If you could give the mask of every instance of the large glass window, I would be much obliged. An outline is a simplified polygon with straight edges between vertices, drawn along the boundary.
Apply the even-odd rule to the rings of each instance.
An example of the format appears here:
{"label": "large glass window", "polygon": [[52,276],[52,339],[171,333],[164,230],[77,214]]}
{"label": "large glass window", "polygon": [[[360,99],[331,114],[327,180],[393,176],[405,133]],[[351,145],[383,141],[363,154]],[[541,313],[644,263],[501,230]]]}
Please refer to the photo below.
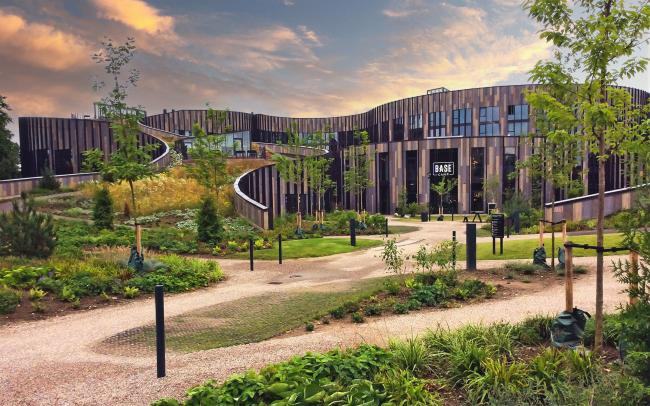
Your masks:
{"label": "large glass window", "polygon": [[429,113],[429,138],[438,137],[446,137],[446,112],[441,111],[439,112],[433,112]]}
{"label": "large glass window", "polygon": [[398,117],[393,120],[393,141],[403,141],[404,139],[404,118],[402,117]]}
{"label": "large glass window", "polygon": [[479,114],[479,135],[484,136],[493,136],[500,135],[499,112],[498,106],[490,106],[488,107],[481,107]]}
{"label": "large glass window", "polygon": [[508,136],[520,136],[528,134],[529,106],[526,104],[519,105],[508,105]]}
{"label": "large glass window", "polygon": [[409,139],[421,139],[423,131],[422,126],[423,128],[422,114],[418,114],[414,115],[409,115]]}
{"label": "large glass window", "polygon": [[472,108],[464,108],[460,109],[453,110],[452,114],[453,132],[453,136],[472,136]]}

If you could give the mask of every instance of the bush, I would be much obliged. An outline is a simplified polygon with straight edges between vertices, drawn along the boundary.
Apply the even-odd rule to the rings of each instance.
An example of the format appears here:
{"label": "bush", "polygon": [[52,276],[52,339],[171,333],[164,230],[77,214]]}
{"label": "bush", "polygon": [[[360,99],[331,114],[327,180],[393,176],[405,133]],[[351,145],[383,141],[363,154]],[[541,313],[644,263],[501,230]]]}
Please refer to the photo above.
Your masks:
{"label": "bush", "polygon": [[38,279],[50,273],[52,268],[44,267],[21,266],[11,269],[4,269],[0,270],[0,284],[4,284],[8,287],[18,289],[25,289],[35,287]]}
{"label": "bush", "polygon": [[16,309],[21,299],[21,295],[18,291],[8,288],[0,286],[0,314],[6,314],[13,313]]}
{"label": "bush", "polygon": [[181,257],[173,254],[162,256],[158,258],[165,266],[146,274],[137,276],[127,281],[127,286],[136,287],[143,292],[153,292],[156,284],[162,284],[167,292],[181,292],[211,284],[223,279],[223,273],[217,263],[213,261]]}
{"label": "bush", "polygon": [[399,302],[401,303],[396,303],[393,307],[393,312],[397,314],[407,314],[409,311],[409,306],[405,303]]}
{"label": "bush", "polygon": [[31,288],[29,291],[29,297],[30,301],[39,301],[45,297],[47,293],[43,290],[38,288]]}
{"label": "bush", "polygon": [[514,262],[507,262],[504,266],[504,270],[520,273],[526,275],[532,275],[541,270],[546,270],[542,266],[530,263]]}
{"label": "bush", "polygon": [[56,243],[56,239],[51,215],[39,213],[35,212],[33,199],[27,199],[26,195],[23,193],[20,200],[12,201],[12,211],[9,213],[4,213],[0,214],[0,255],[9,255],[46,258],[52,254]]}
{"label": "bush", "polygon": [[95,227],[102,229],[112,229],[114,216],[113,209],[113,203],[109,192],[105,187],[97,190],[94,197],[93,215],[92,215]]}
{"label": "bush", "polygon": [[214,200],[211,196],[207,196],[202,200],[200,209],[197,216],[197,228],[199,241],[215,244],[221,241],[224,235],[224,228],[221,220],[217,213],[217,209]]}
{"label": "bush", "polygon": [[414,338],[410,338],[405,341],[393,341],[388,344],[393,357],[393,362],[400,368],[408,371],[416,375],[422,374],[428,371],[433,360],[433,356],[422,340],[416,337]]}
{"label": "bush", "polygon": [[363,323],[365,320],[361,313],[357,312],[353,312],[351,315],[351,318],[354,323]]}
{"label": "bush", "polygon": [[382,311],[382,307],[378,304],[369,304],[371,305],[367,305],[364,309],[364,315],[367,316],[374,316],[381,315]]}
{"label": "bush", "polygon": [[305,324],[305,331],[310,332],[314,331],[314,324],[311,322],[309,322]]}
{"label": "bush", "polygon": [[125,298],[130,299],[134,298],[138,296],[140,292],[138,288],[136,287],[125,286],[124,288],[124,292],[123,293]]}
{"label": "bush", "polygon": [[474,404],[478,404],[501,399],[505,397],[517,397],[527,386],[527,369],[525,364],[518,362],[508,362],[504,356],[498,359],[487,358],[482,363],[482,367],[483,371],[479,372],[474,371],[469,378],[465,387]]}
{"label": "bush", "polygon": [[56,191],[60,189],[61,183],[56,179],[52,170],[47,164],[42,172],[42,177],[39,182],[39,188],[52,191]]}
{"label": "bush", "polygon": [[330,315],[335,319],[343,319],[344,316],[345,318],[346,310],[342,307],[337,307],[330,312]]}

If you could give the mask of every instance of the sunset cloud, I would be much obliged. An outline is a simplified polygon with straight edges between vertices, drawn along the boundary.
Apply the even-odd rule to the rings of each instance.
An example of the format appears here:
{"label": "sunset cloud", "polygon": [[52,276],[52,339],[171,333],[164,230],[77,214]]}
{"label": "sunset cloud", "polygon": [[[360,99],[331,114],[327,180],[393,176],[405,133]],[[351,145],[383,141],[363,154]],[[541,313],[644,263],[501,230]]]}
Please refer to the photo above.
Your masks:
{"label": "sunset cloud", "polygon": [[76,35],[67,33],[53,26],[41,23],[29,22],[21,16],[0,10],[0,53],[6,63],[17,60],[43,69],[57,71],[82,67],[90,63],[89,57],[91,50],[87,43]]}
{"label": "sunset cloud", "polygon": [[428,11],[428,7],[423,0],[393,0],[391,6],[388,7],[382,10],[382,14],[387,17],[392,18],[403,18],[407,17]]}
{"label": "sunset cloud", "polygon": [[98,9],[100,17],[116,21],[135,29],[149,34],[166,33],[171,33],[174,28],[174,17],[161,15],[159,10],[151,6],[146,2],[142,0],[92,0]]}

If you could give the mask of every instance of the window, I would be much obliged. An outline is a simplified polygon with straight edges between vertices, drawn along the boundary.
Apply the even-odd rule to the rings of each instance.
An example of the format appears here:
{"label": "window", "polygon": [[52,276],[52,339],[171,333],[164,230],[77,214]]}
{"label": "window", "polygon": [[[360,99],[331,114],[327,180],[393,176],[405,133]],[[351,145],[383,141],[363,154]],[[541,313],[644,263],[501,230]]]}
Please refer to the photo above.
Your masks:
{"label": "window", "polygon": [[508,105],[508,136],[518,136],[527,135],[528,133],[529,105],[525,104],[519,105]]}
{"label": "window", "polygon": [[418,114],[414,115],[409,115],[409,132],[408,139],[421,139],[423,136],[423,131],[422,114]]}
{"label": "window", "polygon": [[492,106],[488,107],[481,107],[479,117],[479,135],[484,136],[493,136],[500,135],[499,112],[499,108],[496,106]]}
{"label": "window", "polygon": [[446,137],[446,112],[442,111],[440,112],[433,112],[429,113],[429,138],[438,137]]}
{"label": "window", "polygon": [[452,114],[453,124],[453,136],[472,136],[472,108],[464,108],[460,109],[453,110]]}
{"label": "window", "polygon": [[393,120],[393,141],[403,141],[404,139],[404,118],[402,117],[398,117]]}

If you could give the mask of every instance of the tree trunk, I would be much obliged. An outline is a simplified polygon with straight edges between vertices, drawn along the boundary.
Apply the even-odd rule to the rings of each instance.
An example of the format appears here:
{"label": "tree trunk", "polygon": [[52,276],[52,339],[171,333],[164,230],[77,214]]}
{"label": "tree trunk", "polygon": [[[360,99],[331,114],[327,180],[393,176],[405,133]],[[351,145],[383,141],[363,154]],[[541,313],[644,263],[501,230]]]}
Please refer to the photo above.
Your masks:
{"label": "tree trunk", "polygon": [[131,196],[132,209],[131,212],[133,216],[134,222],[134,227],[136,239],[136,250],[139,255],[142,255],[141,236],[139,229],[138,219],[137,214],[136,201],[134,189],[133,181],[129,180],[129,184]]}
{"label": "tree trunk", "polygon": [[[602,248],[604,241],[604,214],[605,192],[605,162],[603,158],[605,154],[605,144],[604,133],[601,129],[599,136],[599,148],[598,169],[598,197],[597,220],[597,238],[596,245]],[[595,324],[594,351],[601,351],[603,340],[602,334],[603,322],[603,287],[604,261],[603,252],[597,251],[596,276],[596,301]]]}

